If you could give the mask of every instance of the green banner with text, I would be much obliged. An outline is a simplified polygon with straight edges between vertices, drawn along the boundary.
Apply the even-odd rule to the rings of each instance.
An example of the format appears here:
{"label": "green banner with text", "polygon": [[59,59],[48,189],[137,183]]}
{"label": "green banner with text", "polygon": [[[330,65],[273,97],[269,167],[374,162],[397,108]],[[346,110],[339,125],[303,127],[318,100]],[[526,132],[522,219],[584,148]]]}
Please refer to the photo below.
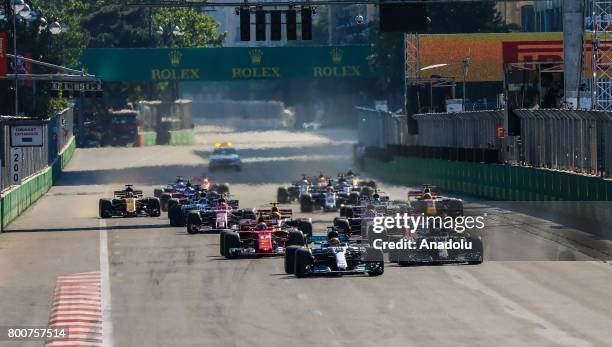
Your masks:
{"label": "green banner with text", "polygon": [[263,79],[267,80],[298,79],[323,79],[374,78],[382,75],[381,69],[370,64],[373,47],[365,45],[347,46],[271,47],[246,48],[240,47],[221,48],[151,49],[86,49],[81,62],[88,73],[94,74],[107,81],[186,81],[209,80],[215,81]]}

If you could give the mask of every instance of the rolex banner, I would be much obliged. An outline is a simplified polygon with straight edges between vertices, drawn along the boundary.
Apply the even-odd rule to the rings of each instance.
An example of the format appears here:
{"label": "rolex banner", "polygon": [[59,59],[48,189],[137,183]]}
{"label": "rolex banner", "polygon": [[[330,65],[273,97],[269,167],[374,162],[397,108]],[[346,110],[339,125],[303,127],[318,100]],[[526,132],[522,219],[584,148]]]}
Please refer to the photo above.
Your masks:
{"label": "rolex banner", "polygon": [[2,32],[0,32],[0,76],[6,76],[7,74],[8,67],[7,66],[8,59],[7,58],[7,54],[8,50],[7,45],[6,33]]}
{"label": "rolex banner", "polygon": [[372,78],[381,76],[381,70],[371,63],[373,51],[372,47],[364,45],[348,46],[273,47],[249,48],[238,47],[218,48],[156,49],[86,49],[81,62],[87,72],[101,77],[105,80],[151,81],[167,81],[212,80],[216,81],[243,80],[324,79]]}

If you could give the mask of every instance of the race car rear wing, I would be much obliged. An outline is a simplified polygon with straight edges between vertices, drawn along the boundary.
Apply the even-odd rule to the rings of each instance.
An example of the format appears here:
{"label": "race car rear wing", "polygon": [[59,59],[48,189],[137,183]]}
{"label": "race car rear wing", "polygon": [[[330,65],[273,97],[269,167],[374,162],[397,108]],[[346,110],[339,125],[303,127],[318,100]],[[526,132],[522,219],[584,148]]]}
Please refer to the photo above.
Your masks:
{"label": "race car rear wing", "polygon": [[[114,191],[114,196],[118,198],[126,198],[127,196],[127,192],[124,190],[120,191]],[[141,190],[133,190],[132,193],[134,198],[139,198],[143,196],[143,191]]]}
{"label": "race car rear wing", "polygon": [[[362,239],[361,235],[354,235],[348,236],[345,234],[339,234],[338,237],[339,241],[343,243],[358,243],[362,241]],[[307,243],[320,244],[326,244],[329,242],[329,238],[326,236],[311,236],[307,237]]]}
{"label": "race car rear wing", "polygon": [[[291,209],[279,209],[279,212],[281,216],[281,219],[291,218],[293,214]],[[272,213],[271,213],[270,209],[259,209],[257,210],[256,211],[256,215],[263,215],[265,219],[266,218],[270,217]]]}

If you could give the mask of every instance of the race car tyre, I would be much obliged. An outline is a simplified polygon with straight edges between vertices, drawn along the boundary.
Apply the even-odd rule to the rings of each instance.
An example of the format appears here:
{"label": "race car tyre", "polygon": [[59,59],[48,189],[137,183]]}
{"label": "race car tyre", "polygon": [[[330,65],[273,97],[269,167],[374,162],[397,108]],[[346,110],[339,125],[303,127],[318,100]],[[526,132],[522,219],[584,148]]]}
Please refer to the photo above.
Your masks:
{"label": "race car tyre", "polygon": [[[390,249],[387,251],[389,260],[392,263],[399,263],[401,254],[403,250],[394,249]],[[394,242],[394,243],[402,240],[404,238],[401,236],[389,236],[389,242]]]}
{"label": "race car tyre", "polygon": [[170,209],[168,213],[170,221],[170,225],[174,227],[185,227],[186,225],[186,221],[183,215],[181,210],[181,206],[179,204],[175,204],[170,207]]}
{"label": "race car tyre", "polygon": [[351,229],[348,220],[339,218],[334,220],[334,226],[345,233],[350,233]]}
{"label": "race car tyre", "polygon": [[220,184],[215,187],[218,194],[222,195],[227,194],[229,194],[230,191],[229,184],[225,183],[221,184]]}
{"label": "race car tyre", "polygon": [[382,250],[371,247],[366,247],[362,260],[366,262],[375,264],[376,266],[375,270],[368,272],[368,275],[373,276],[378,276],[384,274],[384,258]]}
{"label": "race car tyre", "polygon": [[307,248],[300,248],[295,251],[295,263],[294,272],[295,276],[300,278],[305,277],[309,275],[309,268],[313,263],[312,255]]}
{"label": "race car tyre", "polygon": [[313,232],[313,228],[312,223],[308,220],[298,220],[297,223],[297,227],[304,235],[308,236],[312,236]]}
{"label": "race car tyre", "polygon": [[163,193],[163,190],[160,188],[155,188],[154,191],[154,197],[160,198]]}
{"label": "race car tyre", "polygon": [[193,211],[188,213],[187,220],[187,232],[190,234],[194,234],[199,232],[199,229],[202,223],[201,216],[200,218],[200,213],[195,211]]}
{"label": "race car tyre", "polygon": [[108,218],[112,217],[112,212],[111,214],[112,208],[112,203],[110,199],[100,199],[99,202],[99,216],[102,218]]}
{"label": "race car tyre", "polygon": [[372,196],[373,192],[373,190],[372,188],[368,186],[364,186],[361,190],[361,197],[368,197]]}
{"label": "race car tyre", "polygon": [[359,193],[355,192],[351,192],[349,195],[348,200],[348,205],[358,205],[359,201]]}
{"label": "race car tyre", "polygon": [[484,259],[484,247],[483,242],[481,237],[471,237],[470,240],[472,243],[472,253],[480,255],[480,259],[478,260],[467,262],[471,265],[475,265],[482,264],[482,263]]}
{"label": "race car tyre", "polygon": [[242,219],[256,220],[257,219],[257,215],[255,213],[252,209],[244,209],[242,213]]}
{"label": "race car tyre", "polygon": [[235,257],[229,250],[233,248],[240,248],[241,245],[240,238],[239,234],[234,232],[235,233],[225,233],[224,236],[223,247],[224,245],[224,256],[228,259],[236,258]]}
{"label": "race car tyre", "polygon": [[223,256],[225,255],[224,240],[225,242],[225,234],[230,233],[236,233],[232,230],[227,229],[222,231],[221,230],[219,239],[220,241],[220,255]]}
{"label": "race car tyre", "polygon": [[152,217],[159,217],[161,214],[161,206],[160,201],[159,199],[155,197],[151,197],[151,198],[146,199],[147,214]]}
{"label": "race car tyre", "polygon": [[172,199],[169,199],[166,206],[168,213],[168,218],[170,213],[170,212],[173,206],[175,205],[179,205],[179,200],[174,198],[170,198]]}
{"label": "race car tyre", "polygon": [[345,206],[341,206],[339,210],[339,213],[340,217],[345,217],[346,213],[346,208]]}
{"label": "race car tyre", "polygon": [[301,231],[297,230],[299,231],[291,231],[289,234],[286,244],[286,247],[295,245],[300,246],[304,246],[306,243],[306,239]]}
{"label": "race car tyre", "polygon": [[282,203],[280,204],[285,204],[290,202],[289,199],[289,194],[287,188],[283,187],[279,187],[277,191],[277,202]]}
{"label": "race car tyre", "polygon": [[162,193],[160,196],[160,202],[162,211],[166,212],[167,210],[168,212],[168,205],[169,201],[172,197],[170,193]]}
{"label": "race car tyre", "polygon": [[307,194],[301,196],[300,201],[300,210],[302,213],[313,212],[313,203],[312,196]]}
{"label": "race car tyre", "polygon": [[285,272],[288,274],[294,274],[295,272],[295,255],[297,250],[303,248],[300,246],[292,245],[287,247],[285,251],[284,266]]}

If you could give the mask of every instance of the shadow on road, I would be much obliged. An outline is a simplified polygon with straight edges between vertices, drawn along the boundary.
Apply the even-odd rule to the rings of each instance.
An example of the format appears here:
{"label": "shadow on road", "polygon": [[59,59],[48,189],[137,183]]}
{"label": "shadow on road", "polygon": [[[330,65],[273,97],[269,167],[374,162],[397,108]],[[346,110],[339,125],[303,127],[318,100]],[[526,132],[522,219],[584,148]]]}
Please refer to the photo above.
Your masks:
{"label": "shadow on road", "polygon": [[47,228],[29,229],[25,229],[5,230],[4,233],[19,233],[42,232],[56,232],[79,231],[90,231],[113,230],[119,230],[142,229],[155,229],[170,228],[166,225],[160,225],[156,224],[154,225],[132,225],[110,226],[103,227],[99,226],[93,227],[56,228]]}

